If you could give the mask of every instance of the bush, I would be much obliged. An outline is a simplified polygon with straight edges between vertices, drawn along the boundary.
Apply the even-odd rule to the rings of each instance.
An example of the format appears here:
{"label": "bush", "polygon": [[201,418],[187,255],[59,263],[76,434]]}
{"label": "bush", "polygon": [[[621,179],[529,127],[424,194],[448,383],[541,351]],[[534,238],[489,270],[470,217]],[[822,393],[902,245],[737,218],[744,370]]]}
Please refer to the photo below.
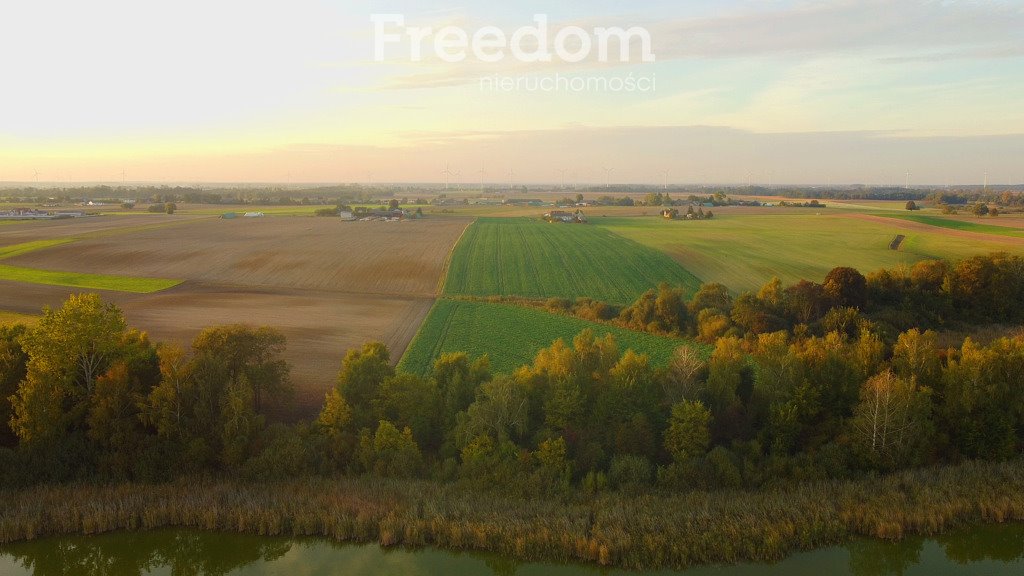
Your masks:
{"label": "bush", "polygon": [[313,471],[309,449],[310,443],[303,438],[298,429],[281,424],[276,424],[267,429],[260,440],[265,446],[246,462],[242,468],[242,476],[248,480],[278,480],[305,476]]}
{"label": "bush", "polygon": [[651,483],[653,475],[653,466],[646,457],[630,454],[614,456],[611,462],[608,474],[608,482],[611,487],[626,492],[637,492],[642,490]]}

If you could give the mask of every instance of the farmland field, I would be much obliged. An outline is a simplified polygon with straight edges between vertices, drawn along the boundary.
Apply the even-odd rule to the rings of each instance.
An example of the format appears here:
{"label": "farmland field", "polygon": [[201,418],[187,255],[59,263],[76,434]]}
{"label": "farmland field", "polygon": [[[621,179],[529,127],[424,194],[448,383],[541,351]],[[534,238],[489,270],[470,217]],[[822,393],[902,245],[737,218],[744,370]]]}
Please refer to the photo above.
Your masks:
{"label": "farmland field", "polygon": [[899,214],[888,216],[891,217],[949,229],[985,234],[1000,235],[1024,238],[1024,229],[1003,225],[971,221],[934,215],[918,214]]}
{"label": "farmland field", "polygon": [[507,373],[531,362],[539,349],[550,346],[553,341],[560,338],[570,344],[573,337],[585,329],[591,329],[598,338],[610,332],[616,338],[621,351],[631,348],[636,351],[648,354],[655,365],[666,365],[676,349],[682,345],[699,346],[688,341],[627,330],[618,327],[506,304],[446,299],[440,299],[435,305],[401,361],[400,367],[410,372],[422,374],[429,372],[434,362],[443,352],[468,352],[473,358],[488,353],[493,371]]}
{"label": "farmland field", "polygon": [[[715,209],[716,218],[707,222],[667,221],[656,217],[601,219],[596,224],[615,233],[663,251],[704,282],[720,282],[736,292],[756,289],[775,275],[788,284],[803,279],[821,281],[830,269],[837,266],[852,266],[866,273],[881,268],[912,264],[920,260],[939,258],[954,259],[997,251],[1024,252],[1024,245],[1019,238],[962,232],[893,218],[853,213],[806,211],[802,214],[775,214],[764,208],[758,214],[740,213],[728,208]],[[898,233],[907,236],[899,251],[890,250],[889,245]]]}
{"label": "farmland field", "polygon": [[26,283],[52,285],[92,290],[101,290],[144,293],[151,293],[167,289],[180,284],[181,280],[83,273],[79,272],[67,272],[47,270],[40,270],[32,268],[0,265],[0,279]]}
{"label": "farmland field", "polygon": [[454,251],[445,286],[445,293],[450,295],[546,297],[576,298],[586,296],[614,303],[629,303],[642,293],[662,282],[683,286],[693,292],[698,286],[697,278],[664,254],[615,234],[605,228],[589,225],[547,224],[536,219],[478,219],[468,230]]}
{"label": "farmland field", "polygon": [[[235,322],[279,328],[288,339],[286,358],[293,365],[292,378],[298,393],[296,411],[281,407],[283,415],[306,414],[320,406],[325,391],[333,385],[345,351],[373,339],[385,341],[398,356],[406,347],[433,303],[449,251],[470,221],[438,218],[405,223],[353,222],[311,217],[282,217],[229,220],[189,217],[124,216],[120,217],[24,223],[0,232],[0,252],[7,246],[9,254],[1,263],[30,271],[59,270],[71,275],[96,274],[121,278],[142,277],[182,278],[182,284],[156,293],[102,292],[103,298],[122,307],[130,324],[148,332],[154,340],[187,344],[204,327]],[[38,314],[43,305],[58,306],[75,288],[29,284],[0,276],[0,307],[7,315]],[[113,285],[120,291],[130,287]]]}

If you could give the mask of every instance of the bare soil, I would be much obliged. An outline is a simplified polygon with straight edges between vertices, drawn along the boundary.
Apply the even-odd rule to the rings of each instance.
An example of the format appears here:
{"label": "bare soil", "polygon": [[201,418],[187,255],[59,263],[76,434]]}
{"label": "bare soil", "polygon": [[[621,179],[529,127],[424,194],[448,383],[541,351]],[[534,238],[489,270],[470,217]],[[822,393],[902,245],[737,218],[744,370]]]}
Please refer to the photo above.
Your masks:
{"label": "bare soil", "polygon": [[[95,232],[78,241],[4,260],[6,264],[56,270],[185,279],[180,286],[155,294],[102,293],[103,297],[121,306],[130,324],[148,332],[153,340],[188,344],[203,327],[235,322],[279,328],[288,338],[287,358],[293,366],[292,379],[297,391],[295,406],[282,406],[274,411],[286,418],[311,415],[320,407],[324,394],[334,383],[345,351],[371,340],[385,341],[397,362],[430,309],[451,248],[470,221],[466,219],[436,218],[406,222],[345,222],[334,218],[284,217],[226,220],[207,218],[182,220],[170,226],[146,227],[152,218],[121,217],[117,220],[127,230],[121,235],[105,223],[62,221],[10,226],[0,230],[0,245]],[[75,289],[0,281],[0,309],[23,313],[38,313],[43,305],[57,306]]]}

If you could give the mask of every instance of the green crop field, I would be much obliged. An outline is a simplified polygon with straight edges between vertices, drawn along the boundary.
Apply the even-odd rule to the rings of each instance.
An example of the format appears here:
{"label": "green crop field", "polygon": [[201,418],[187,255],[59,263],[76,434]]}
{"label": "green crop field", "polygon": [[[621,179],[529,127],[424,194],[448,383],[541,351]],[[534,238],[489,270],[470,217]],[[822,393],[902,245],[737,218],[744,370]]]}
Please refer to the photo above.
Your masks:
{"label": "green crop field", "polygon": [[[756,289],[775,275],[788,284],[803,279],[819,281],[835,266],[852,266],[866,273],[879,269],[910,265],[922,259],[954,259],[997,251],[1021,252],[1022,248],[1018,243],[1002,242],[995,236],[991,241],[967,240],[946,234],[939,227],[933,232],[905,230],[895,220],[891,225],[881,221],[859,219],[838,214],[733,214],[721,209],[713,221],[669,221],[655,217],[601,219],[598,225],[618,234],[666,252],[704,282],[720,282],[736,292]],[[889,250],[889,244],[898,233],[907,237],[899,251]]]}
{"label": "green crop field", "polygon": [[586,296],[614,303],[629,303],[642,293],[662,282],[683,286],[693,292],[698,286],[698,279],[663,253],[617,235],[607,229],[593,225],[548,224],[538,220],[485,218],[478,220],[470,227],[454,250],[444,292],[450,295],[546,297],[576,298]]}
{"label": "green crop field", "polygon": [[434,362],[442,353],[468,352],[473,358],[488,353],[494,372],[508,373],[522,365],[531,363],[537,351],[562,337],[568,344],[580,332],[590,328],[599,338],[610,332],[617,340],[620,350],[632,349],[637,352],[648,354],[655,365],[666,365],[676,349],[683,345],[700,347],[706,354],[711,352],[704,347],[688,341],[627,330],[617,327],[507,304],[440,299],[434,306],[401,360],[399,367],[410,372],[422,374],[429,372]]}
{"label": "green crop field", "polygon": [[887,217],[897,218],[943,228],[994,235],[1017,237],[1024,237],[1024,230],[1018,228],[953,219],[935,215],[913,214],[886,214]]}

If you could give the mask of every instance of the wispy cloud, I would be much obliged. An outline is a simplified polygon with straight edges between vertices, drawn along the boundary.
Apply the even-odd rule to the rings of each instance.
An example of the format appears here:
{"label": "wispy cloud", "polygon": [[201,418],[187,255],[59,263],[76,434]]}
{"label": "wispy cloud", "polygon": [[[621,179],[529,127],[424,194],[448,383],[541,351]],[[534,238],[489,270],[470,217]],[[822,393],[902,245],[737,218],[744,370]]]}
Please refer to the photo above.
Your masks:
{"label": "wispy cloud", "polygon": [[[960,59],[998,59],[1024,57],[1024,7],[1006,2],[962,2],[903,0],[835,0],[798,3],[782,7],[760,3],[743,4],[724,14],[699,18],[680,17],[654,20],[639,16],[609,16],[550,23],[553,31],[569,25],[589,29],[598,26],[643,26],[651,32],[654,51],[659,62],[686,59],[712,59],[758,57],[816,58],[839,55],[869,55],[885,63],[939,62]],[[452,64],[430,59],[388,79],[382,87],[391,89],[432,88],[467,84],[489,74],[543,74],[558,70],[585,73],[617,65],[598,62],[592,58],[580,63],[555,62],[526,64],[507,61],[494,64],[471,62]]]}
{"label": "wispy cloud", "polygon": [[902,0],[836,0],[831,2],[807,2],[783,9],[750,8],[730,14],[707,18],[670,21],[655,26],[656,36],[659,40],[659,57],[678,58],[717,58],[747,55],[804,54],[818,55],[838,52],[885,51],[895,56],[935,51],[946,55],[977,58],[1014,56],[1024,39],[1024,7],[1002,2],[961,2]]}

